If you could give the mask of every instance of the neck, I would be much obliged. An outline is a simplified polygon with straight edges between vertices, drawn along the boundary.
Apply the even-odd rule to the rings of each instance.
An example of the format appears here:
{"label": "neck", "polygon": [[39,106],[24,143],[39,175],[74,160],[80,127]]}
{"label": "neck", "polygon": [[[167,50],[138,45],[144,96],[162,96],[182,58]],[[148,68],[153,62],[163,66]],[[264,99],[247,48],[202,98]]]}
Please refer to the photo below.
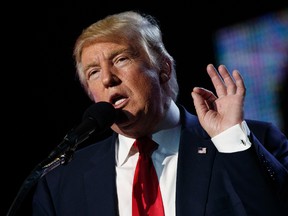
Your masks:
{"label": "neck", "polygon": [[173,100],[171,100],[171,101],[163,119],[162,119],[156,127],[155,132],[165,129],[173,128],[174,127],[180,124],[180,112],[177,106]]}

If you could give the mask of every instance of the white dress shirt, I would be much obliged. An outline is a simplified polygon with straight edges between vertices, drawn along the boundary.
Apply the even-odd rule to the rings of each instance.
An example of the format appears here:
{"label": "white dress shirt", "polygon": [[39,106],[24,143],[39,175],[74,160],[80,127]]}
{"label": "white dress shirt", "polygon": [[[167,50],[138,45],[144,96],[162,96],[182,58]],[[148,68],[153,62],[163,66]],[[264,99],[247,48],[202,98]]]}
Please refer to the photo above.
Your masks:
{"label": "white dress shirt", "polygon": [[[159,180],[165,212],[165,216],[175,216],[176,185],[176,178],[178,154],[178,149],[179,145],[181,128],[180,121],[180,113],[178,108],[174,102],[172,101],[164,119],[159,125],[160,132],[158,132],[152,135],[152,139],[158,143],[159,145],[158,149],[153,152],[152,158]],[[129,138],[119,135],[116,144],[116,178],[119,212],[120,216],[132,216],[132,189],[134,173],[138,158],[138,152],[133,148],[131,148],[135,140],[136,139]],[[249,129],[244,121],[241,125],[237,125],[227,130],[213,138],[212,140],[219,152],[231,152],[242,151],[252,146],[247,137],[249,134]],[[224,143],[230,144],[222,146],[223,142],[227,139],[229,132],[230,141]],[[232,148],[230,143],[235,143],[233,146]]]}

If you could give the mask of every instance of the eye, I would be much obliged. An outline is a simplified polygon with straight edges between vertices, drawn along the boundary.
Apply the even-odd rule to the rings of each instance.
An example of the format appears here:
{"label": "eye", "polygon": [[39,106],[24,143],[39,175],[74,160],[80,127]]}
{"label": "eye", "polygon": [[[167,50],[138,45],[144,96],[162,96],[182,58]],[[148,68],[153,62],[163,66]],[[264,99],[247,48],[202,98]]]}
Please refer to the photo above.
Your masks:
{"label": "eye", "polygon": [[87,74],[88,74],[87,79],[90,80],[97,79],[100,75],[100,69],[92,69],[94,70],[90,70]]}
{"label": "eye", "polygon": [[120,58],[116,60],[119,62],[120,62],[124,61],[128,59],[127,57],[120,57]]}
{"label": "eye", "polygon": [[129,58],[126,56],[123,56],[119,57],[114,60],[114,64],[116,67],[120,67],[125,66],[129,61],[130,63],[130,58]]}

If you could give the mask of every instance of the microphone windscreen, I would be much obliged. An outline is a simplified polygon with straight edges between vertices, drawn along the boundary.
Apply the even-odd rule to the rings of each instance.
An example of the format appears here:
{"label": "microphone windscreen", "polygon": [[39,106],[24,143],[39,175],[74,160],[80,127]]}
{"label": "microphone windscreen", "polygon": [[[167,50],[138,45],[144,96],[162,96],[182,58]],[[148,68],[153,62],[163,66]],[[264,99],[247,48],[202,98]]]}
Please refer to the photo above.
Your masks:
{"label": "microphone windscreen", "polygon": [[113,106],[111,103],[101,101],[91,105],[91,106],[87,108],[83,115],[82,120],[86,120],[89,119],[93,121],[95,121],[96,125],[98,125],[99,128],[107,128],[111,126],[116,120],[117,116],[117,111]]}

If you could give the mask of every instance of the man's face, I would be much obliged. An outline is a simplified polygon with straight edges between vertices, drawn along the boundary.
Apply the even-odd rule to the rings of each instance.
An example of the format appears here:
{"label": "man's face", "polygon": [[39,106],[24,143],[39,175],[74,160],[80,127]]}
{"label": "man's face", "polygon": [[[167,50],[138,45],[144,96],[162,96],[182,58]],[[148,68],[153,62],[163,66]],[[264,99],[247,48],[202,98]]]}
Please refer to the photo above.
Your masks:
{"label": "man's face", "polygon": [[111,103],[117,109],[121,110],[121,116],[117,122],[111,126],[113,130],[121,134],[135,138],[152,132],[155,127],[164,114],[164,104],[167,99],[161,88],[158,71],[150,66],[147,56],[143,51],[134,49],[126,43],[104,42],[97,42],[88,46],[83,49],[81,60],[83,66],[83,70],[88,84],[88,90],[95,102],[104,101]]}

